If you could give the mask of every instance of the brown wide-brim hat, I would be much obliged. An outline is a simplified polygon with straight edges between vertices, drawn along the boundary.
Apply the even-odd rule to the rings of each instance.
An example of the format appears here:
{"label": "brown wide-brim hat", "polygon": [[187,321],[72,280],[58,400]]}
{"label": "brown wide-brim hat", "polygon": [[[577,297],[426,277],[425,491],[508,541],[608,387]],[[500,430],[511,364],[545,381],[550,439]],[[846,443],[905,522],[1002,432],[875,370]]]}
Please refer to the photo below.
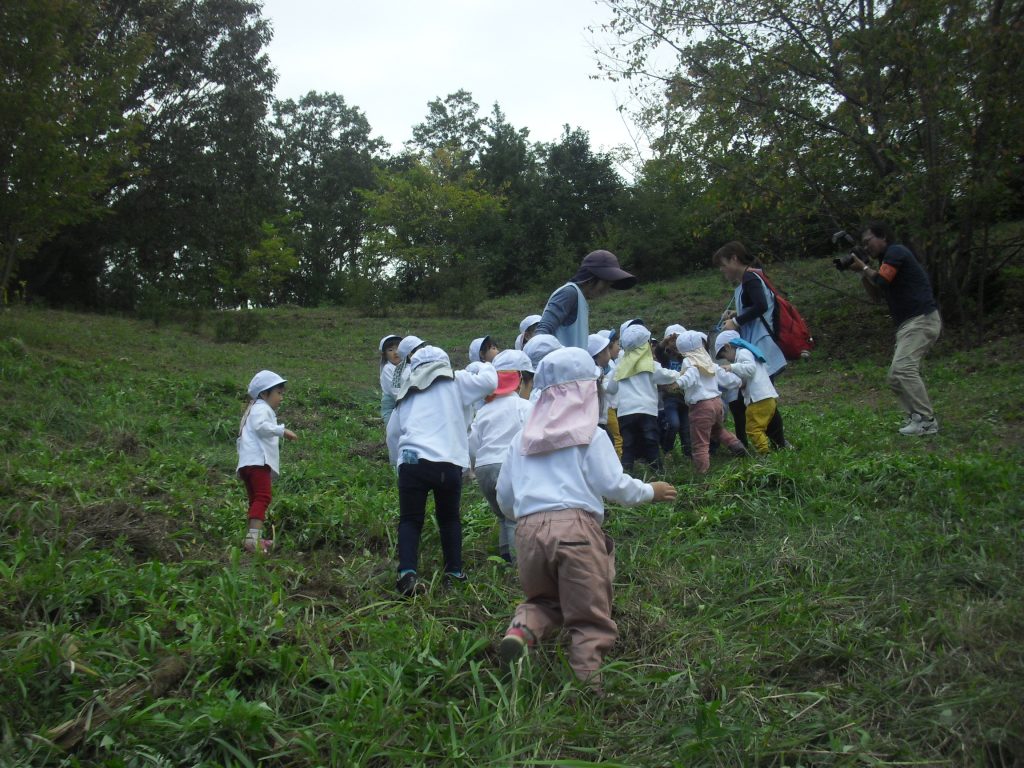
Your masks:
{"label": "brown wide-brim hat", "polygon": [[584,259],[581,265],[581,270],[585,270],[598,279],[609,282],[614,289],[623,290],[633,287],[637,282],[637,277],[621,269],[617,257],[608,250],[597,250],[588,254]]}

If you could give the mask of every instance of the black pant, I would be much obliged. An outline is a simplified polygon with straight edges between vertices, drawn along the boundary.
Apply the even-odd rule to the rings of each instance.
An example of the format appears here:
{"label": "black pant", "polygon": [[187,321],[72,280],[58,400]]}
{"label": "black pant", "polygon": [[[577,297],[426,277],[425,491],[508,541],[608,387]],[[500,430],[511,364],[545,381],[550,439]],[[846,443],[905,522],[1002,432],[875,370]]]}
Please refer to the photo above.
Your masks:
{"label": "black pant", "polygon": [[644,459],[649,466],[658,471],[662,469],[660,450],[660,436],[657,416],[645,414],[632,414],[618,417],[619,427],[623,442],[622,465],[625,471],[631,472],[636,459]]}
{"label": "black pant", "polygon": [[419,543],[424,522],[428,494],[433,490],[436,516],[441,541],[445,571],[451,573],[462,572],[462,539],[460,509],[462,478],[462,468],[451,463],[420,460],[414,464],[404,463],[400,465],[398,482],[400,511],[398,530],[398,543],[399,571],[417,570]]}

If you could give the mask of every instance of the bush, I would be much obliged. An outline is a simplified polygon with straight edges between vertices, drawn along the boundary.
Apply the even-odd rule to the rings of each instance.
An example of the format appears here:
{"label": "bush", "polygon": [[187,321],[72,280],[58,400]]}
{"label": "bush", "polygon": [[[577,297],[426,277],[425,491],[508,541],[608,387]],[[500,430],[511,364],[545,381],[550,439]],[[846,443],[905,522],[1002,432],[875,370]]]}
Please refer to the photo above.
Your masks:
{"label": "bush", "polygon": [[219,343],[233,342],[246,343],[258,340],[260,336],[262,321],[258,314],[251,311],[223,311],[216,316],[214,322],[214,340]]}

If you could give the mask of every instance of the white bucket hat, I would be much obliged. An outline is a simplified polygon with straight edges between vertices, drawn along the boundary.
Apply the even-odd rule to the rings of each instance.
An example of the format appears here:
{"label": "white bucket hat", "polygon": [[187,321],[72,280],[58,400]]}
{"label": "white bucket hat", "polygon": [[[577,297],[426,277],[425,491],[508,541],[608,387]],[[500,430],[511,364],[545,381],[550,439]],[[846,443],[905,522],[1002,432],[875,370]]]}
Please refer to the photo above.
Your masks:
{"label": "white bucket hat", "polygon": [[250,399],[254,400],[258,399],[260,394],[278,385],[286,383],[287,380],[270,370],[261,370],[252,378],[248,386],[247,391]]}

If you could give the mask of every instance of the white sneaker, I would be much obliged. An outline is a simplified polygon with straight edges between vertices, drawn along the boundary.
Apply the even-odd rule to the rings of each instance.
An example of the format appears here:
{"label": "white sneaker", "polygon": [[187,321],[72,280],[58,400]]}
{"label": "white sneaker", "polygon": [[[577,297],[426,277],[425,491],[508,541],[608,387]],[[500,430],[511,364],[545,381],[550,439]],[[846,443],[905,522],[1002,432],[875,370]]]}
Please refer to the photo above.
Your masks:
{"label": "white sneaker", "polygon": [[939,430],[937,420],[933,418],[927,419],[915,412],[911,417],[910,421],[903,427],[899,429],[900,434],[911,436],[920,436],[937,434]]}

